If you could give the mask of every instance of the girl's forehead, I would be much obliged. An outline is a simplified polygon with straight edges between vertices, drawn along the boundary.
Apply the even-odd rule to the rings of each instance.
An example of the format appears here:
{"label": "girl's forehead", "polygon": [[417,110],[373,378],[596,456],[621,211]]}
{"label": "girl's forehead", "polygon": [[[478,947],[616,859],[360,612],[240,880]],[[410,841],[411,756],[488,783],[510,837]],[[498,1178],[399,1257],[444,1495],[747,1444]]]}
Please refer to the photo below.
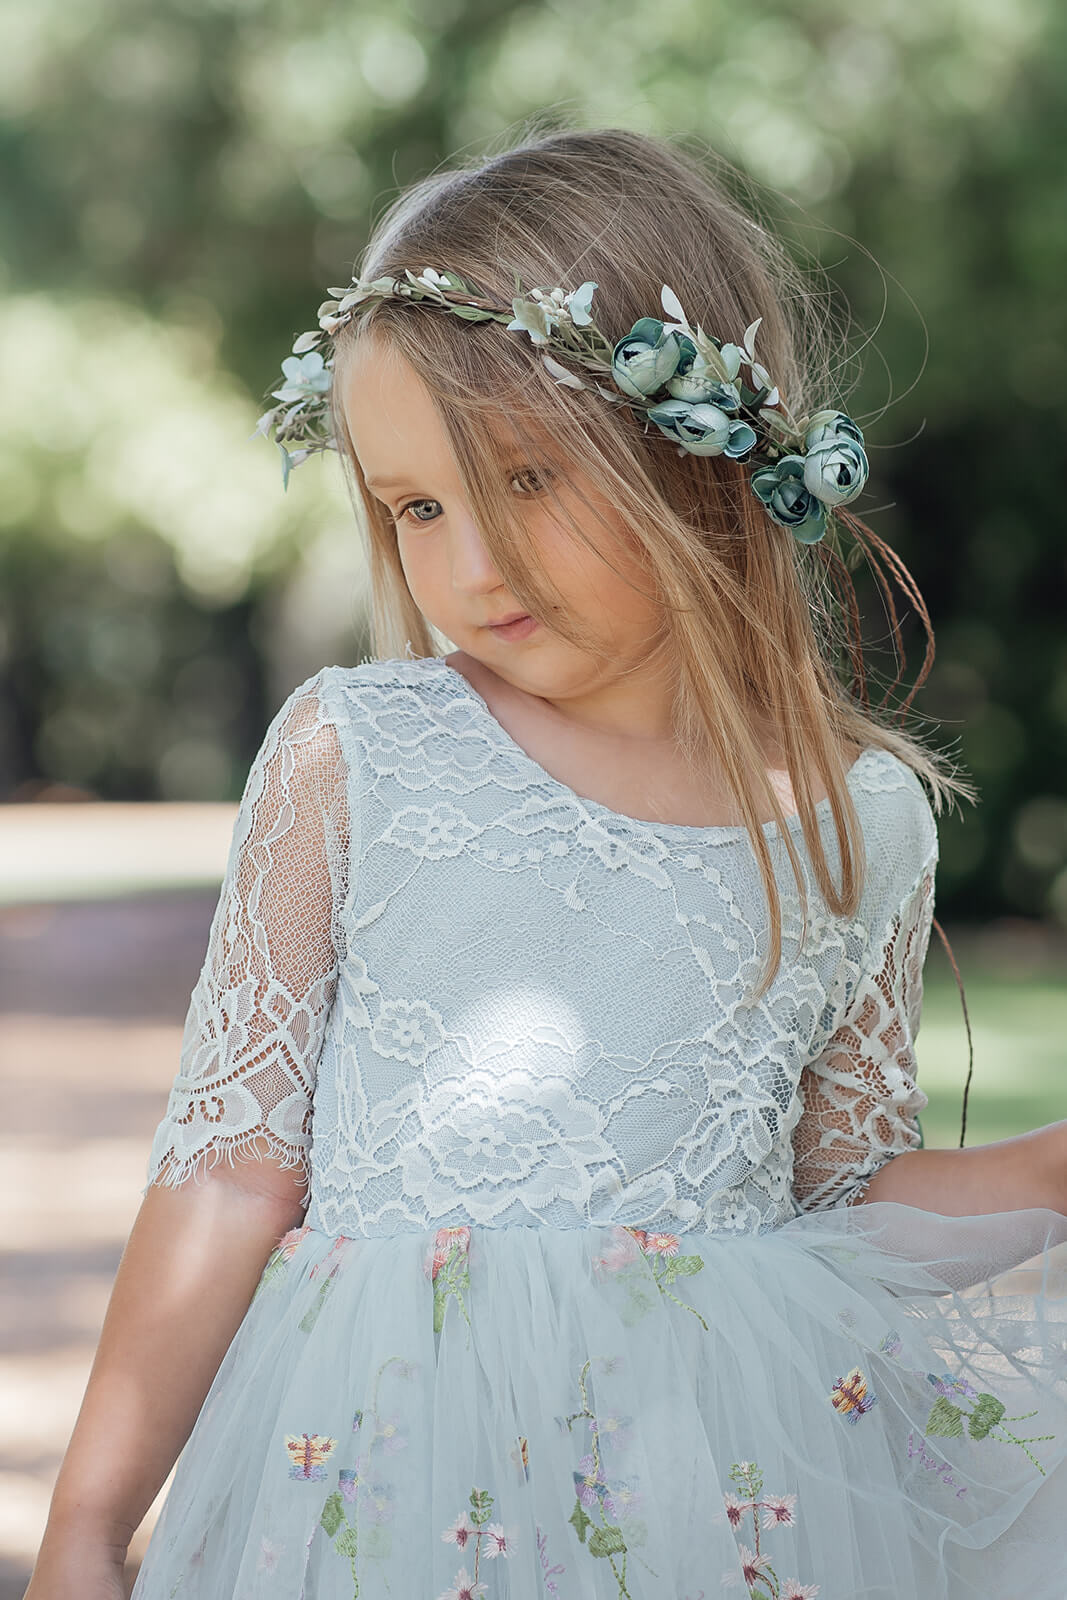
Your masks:
{"label": "girl's forehead", "polygon": [[[388,471],[395,463],[394,458],[417,450],[424,460],[429,455],[452,456],[449,431],[430,389],[404,355],[385,337],[371,329],[352,338],[335,363],[342,407],[352,442],[360,458],[369,457],[368,471],[377,476],[379,456],[389,457]],[[534,410],[520,417],[504,412],[487,397],[485,408],[468,411],[461,424],[464,434],[471,432],[503,460],[532,450],[549,460],[562,462],[568,454],[546,419],[539,418]]]}

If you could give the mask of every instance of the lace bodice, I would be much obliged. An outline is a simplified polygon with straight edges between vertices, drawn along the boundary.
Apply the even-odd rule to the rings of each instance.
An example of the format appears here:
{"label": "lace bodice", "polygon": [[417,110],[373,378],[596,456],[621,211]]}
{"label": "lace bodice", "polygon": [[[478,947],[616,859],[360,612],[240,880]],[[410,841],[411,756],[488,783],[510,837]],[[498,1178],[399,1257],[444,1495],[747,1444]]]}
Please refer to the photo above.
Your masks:
{"label": "lace bodice", "polygon": [[[934,821],[918,780],[898,759],[872,748],[858,757],[847,778],[864,828],[868,876],[856,917],[831,916],[810,879],[807,934],[786,853],[771,824],[766,826],[782,896],[784,961],[768,993],[752,998],[764,958],[768,912],[746,830],[638,821],[576,794],[520,750],[462,674],[437,657],[325,667],[292,692],[271,723],[245,786],[203,967],[191,998],[177,1074],[149,1156],[148,1181],[177,1184],[220,1159],[277,1158],[302,1185],[308,1224],[332,1234],[377,1235],[466,1223],[574,1227],[600,1222],[764,1232],[799,1212],[854,1201],[883,1162],[919,1144],[914,1056],[937,851]],[[818,807],[832,868],[837,854],[827,801]],[[798,818],[789,819],[806,865]]]}

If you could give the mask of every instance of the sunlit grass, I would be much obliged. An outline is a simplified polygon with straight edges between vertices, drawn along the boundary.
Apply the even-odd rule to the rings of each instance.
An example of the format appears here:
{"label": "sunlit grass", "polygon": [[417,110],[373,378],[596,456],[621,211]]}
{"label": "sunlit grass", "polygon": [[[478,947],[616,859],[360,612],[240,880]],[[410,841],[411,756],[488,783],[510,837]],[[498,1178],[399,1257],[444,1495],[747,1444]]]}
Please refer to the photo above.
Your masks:
{"label": "sunlit grass", "polygon": [[[965,1143],[968,1147],[1017,1134],[1067,1116],[1067,975],[1040,961],[1030,972],[1009,961],[996,965],[979,956],[968,959],[958,947],[974,1038],[974,1069],[968,1098]],[[927,1147],[959,1146],[963,1090],[967,1073],[967,1041],[956,982],[940,949],[932,949],[927,965],[925,1006],[917,1046],[919,1081],[931,1100],[921,1119]]]}

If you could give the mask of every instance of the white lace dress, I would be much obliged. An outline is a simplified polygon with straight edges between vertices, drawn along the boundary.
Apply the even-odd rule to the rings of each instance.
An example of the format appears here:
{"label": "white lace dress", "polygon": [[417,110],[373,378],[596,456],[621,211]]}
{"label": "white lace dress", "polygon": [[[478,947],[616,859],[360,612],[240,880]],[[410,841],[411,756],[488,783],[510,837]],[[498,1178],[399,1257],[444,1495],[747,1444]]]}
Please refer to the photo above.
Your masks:
{"label": "white lace dress", "polygon": [[[933,903],[937,834],[918,781],[895,758],[870,748],[848,774],[868,853],[863,904],[850,921],[827,914],[811,882],[806,930],[784,848],[767,825],[783,899],[785,959],[768,993],[753,999],[767,938],[764,892],[745,830],[637,821],[577,795],[521,751],[461,673],[435,657],[324,668],[293,692],[273,720],[249,776],[172,1091],[151,1150],[148,1181],[175,1184],[265,1147],[306,1180],[305,1223],[278,1240],[183,1451],[134,1588],[134,1600],[580,1600],[706,1600],[723,1592],[795,1600],[1062,1600],[1067,1590],[1067,1306],[1047,1281],[1023,1294],[1005,1270],[1067,1240],[1067,1218],[1044,1208],[952,1219],[888,1201],[853,1204],[885,1161],[920,1144],[913,1048]],[[826,802],[818,810],[835,861]]]}

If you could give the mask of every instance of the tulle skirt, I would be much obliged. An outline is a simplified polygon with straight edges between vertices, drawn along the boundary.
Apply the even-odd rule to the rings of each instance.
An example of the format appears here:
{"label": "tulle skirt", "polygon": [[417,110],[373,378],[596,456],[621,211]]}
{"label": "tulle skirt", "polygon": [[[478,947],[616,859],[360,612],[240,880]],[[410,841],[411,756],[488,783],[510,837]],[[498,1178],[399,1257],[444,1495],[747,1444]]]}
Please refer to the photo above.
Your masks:
{"label": "tulle skirt", "polygon": [[803,1215],[765,1234],[471,1226],[366,1239],[295,1228],[274,1249],[179,1460],[133,1590],[133,1600],[580,1600],[743,1600],[1065,1600],[1067,1580],[1067,1218],[1045,1208],[951,1219],[892,1201]]}

